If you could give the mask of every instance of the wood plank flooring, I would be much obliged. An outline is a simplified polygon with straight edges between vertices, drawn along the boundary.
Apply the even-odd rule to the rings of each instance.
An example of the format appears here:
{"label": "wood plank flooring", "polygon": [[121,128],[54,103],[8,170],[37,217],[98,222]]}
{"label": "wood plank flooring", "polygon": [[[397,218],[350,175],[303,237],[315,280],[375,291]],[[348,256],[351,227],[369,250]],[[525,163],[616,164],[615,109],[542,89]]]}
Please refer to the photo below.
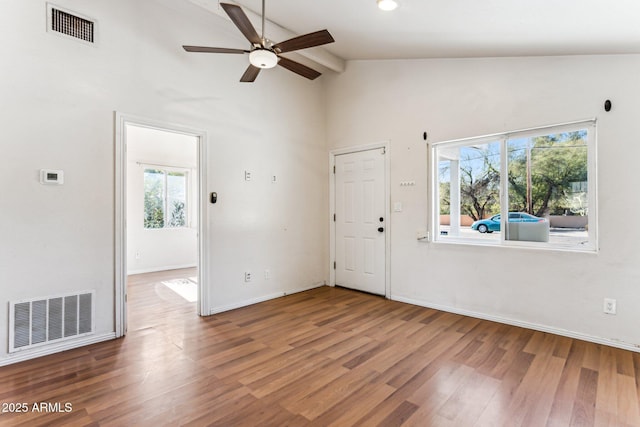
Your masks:
{"label": "wood plank flooring", "polygon": [[[23,426],[153,426],[170,425],[205,426],[640,426],[640,354],[544,333],[409,305],[343,289],[324,287],[205,318],[196,317],[195,304],[187,302],[159,282],[167,279],[195,275],[191,269],[129,278],[129,334],[124,338],[0,368],[0,404],[28,403],[28,413],[0,413],[0,425]],[[33,412],[33,403],[58,403],[59,412]],[[73,410],[64,413],[67,402]]]}

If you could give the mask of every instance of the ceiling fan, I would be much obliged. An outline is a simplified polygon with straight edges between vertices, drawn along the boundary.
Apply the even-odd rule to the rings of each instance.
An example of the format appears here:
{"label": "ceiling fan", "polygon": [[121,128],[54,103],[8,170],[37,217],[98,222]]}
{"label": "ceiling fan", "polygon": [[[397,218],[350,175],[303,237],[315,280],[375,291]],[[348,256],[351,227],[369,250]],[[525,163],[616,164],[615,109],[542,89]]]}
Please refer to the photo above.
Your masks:
{"label": "ceiling fan", "polygon": [[249,41],[251,45],[251,50],[183,45],[184,50],[190,52],[240,54],[249,53],[250,64],[241,78],[239,82],[254,82],[262,68],[271,68],[279,65],[295,73],[312,80],[322,74],[316,70],[280,55],[284,53],[314,47],[334,42],[333,37],[326,29],[295,37],[279,43],[273,43],[264,37],[265,21],[265,0],[262,0],[262,36],[259,36],[254,27],[247,16],[239,6],[227,3],[219,3],[236,26]]}

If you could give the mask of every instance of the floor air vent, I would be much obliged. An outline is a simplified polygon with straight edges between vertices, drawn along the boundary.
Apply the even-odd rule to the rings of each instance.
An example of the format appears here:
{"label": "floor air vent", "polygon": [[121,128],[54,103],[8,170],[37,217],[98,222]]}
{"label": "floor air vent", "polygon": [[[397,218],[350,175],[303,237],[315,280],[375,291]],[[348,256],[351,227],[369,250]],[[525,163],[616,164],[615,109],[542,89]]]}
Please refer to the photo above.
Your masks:
{"label": "floor air vent", "polygon": [[70,294],[51,297],[10,302],[9,353],[94,333],[94,291],[88,291],[77,294]]}
{"label": "floor air vent", "polygon": [[95,25],[94,21],[60,9],[55,6],[48,5],[49,30],[69,36],[90,43],[94,43],[94,36]]}

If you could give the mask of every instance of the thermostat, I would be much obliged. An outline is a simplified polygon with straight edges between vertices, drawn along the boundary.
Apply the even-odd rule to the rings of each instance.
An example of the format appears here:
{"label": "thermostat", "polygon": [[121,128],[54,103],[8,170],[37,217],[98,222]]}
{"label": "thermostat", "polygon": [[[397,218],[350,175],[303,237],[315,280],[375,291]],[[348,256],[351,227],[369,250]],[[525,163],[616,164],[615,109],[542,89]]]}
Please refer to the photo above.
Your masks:
{"label": "thermostat", "polygon": [[40,184],[55,184],[60,185],[64,183],[64,171],[60,170],[40,169]]}

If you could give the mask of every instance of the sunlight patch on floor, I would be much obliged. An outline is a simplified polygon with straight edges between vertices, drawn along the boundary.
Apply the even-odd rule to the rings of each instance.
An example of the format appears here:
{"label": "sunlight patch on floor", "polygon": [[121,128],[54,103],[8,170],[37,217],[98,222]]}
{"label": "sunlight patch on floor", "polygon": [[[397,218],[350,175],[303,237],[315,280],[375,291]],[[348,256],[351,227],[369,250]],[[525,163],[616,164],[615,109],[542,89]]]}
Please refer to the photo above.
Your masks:
{"label": "sunlight patch on floor", "polygon": [[166,281],[160,282],[164,285],[184,299],[189,302],[197,302],[197,284],[191,279],[177,279]]}

